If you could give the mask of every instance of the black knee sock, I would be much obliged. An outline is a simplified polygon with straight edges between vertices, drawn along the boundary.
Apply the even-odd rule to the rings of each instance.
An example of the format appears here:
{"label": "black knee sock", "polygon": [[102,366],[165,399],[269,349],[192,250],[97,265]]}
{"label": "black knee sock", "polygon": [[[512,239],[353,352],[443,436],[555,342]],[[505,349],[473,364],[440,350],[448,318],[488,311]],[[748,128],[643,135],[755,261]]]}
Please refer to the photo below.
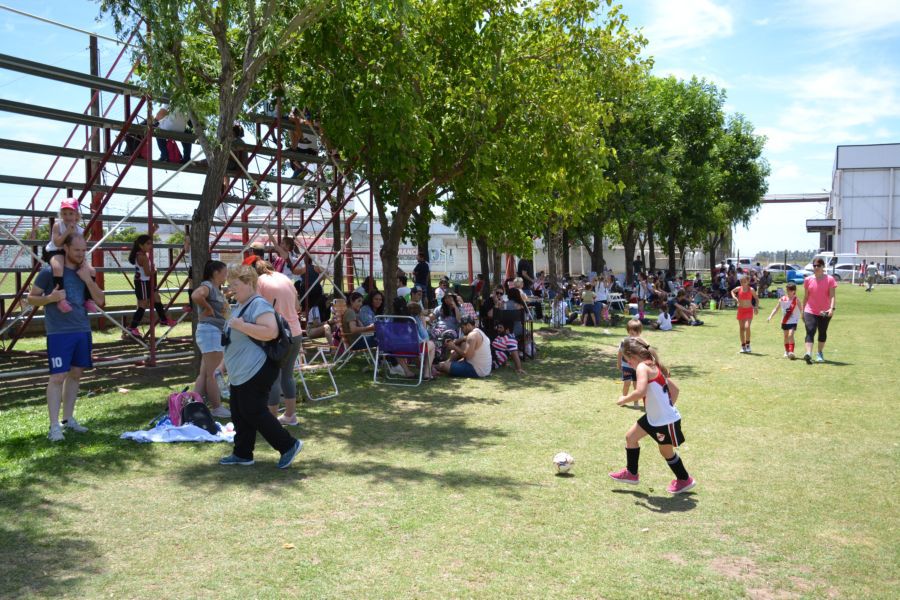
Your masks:
{"label": "black knee sock", "polygon": [[676,453],[672,458],[667,460],[667,463],[675,475],[678,480],[687,480],[689,477],[688,473],[682,461],[680,456]]}
{"label": "black knee sock", "polygon": [[167,320],[167,318],[164,307],[161,303],[158,302],[154,304],[154,308],[161,321]]}
{"label": "black knee sock", "polygon": [[636,448],[626,448],[627,466],[627,470],[633,475],[638,475],[638,465],[639,461],[640,447]]}
{"label": "black knee sock", "polygon": [[138,307],[133,315],[131,323],[131,328],[137,328],[140,324],[143,318],[146,309]]}

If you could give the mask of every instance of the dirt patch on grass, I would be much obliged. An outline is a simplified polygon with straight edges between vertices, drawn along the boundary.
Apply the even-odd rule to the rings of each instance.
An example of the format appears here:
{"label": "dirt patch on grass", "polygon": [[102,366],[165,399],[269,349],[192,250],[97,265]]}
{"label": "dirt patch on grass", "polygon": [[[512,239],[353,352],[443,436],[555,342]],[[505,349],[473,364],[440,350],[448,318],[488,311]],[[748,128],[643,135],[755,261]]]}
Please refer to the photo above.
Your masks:
{"label": "dirt patch on grass", "polygon": [[[822,586],[822,582],[798,576],[787,577],[790,584],[783,587],[779,587],[768,572],[749,557],[720,556],[710,561],[709,568],[720,575],[744,585],[746,596],[754,600],[791,600],[815,592]],[[807,574],[812,570],[802,567],[797,567],[795,571]],[[835,597],[837,593],[833,590],[827,590],[827,597]]]}
{"label": "dirt patch on grass", "polygon": [[727,556],[723,557],[717,557],[710,562],[710,568],[714,571],[730,579],[737,581],[746,582],[757,579],[761,579],[765,576],[752,559],[745,557],[736,557]]}
{"label": "dirt patch on grass", "polygon": [[676,565],[683,566],[689,564],[688,561],[679,555],[674,553],[668,553],[661,555],[664,559]]}

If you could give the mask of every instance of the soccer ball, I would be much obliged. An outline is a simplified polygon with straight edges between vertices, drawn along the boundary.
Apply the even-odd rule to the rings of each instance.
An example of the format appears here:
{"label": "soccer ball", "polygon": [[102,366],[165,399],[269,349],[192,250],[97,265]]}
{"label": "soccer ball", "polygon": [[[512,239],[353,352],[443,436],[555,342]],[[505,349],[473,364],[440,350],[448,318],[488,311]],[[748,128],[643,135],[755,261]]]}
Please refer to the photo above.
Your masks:
{"label": "soccer ball", "polygon": [[553,462],[556,466],[558,473],[568,473],[572,468],[574,466],[575,460],[571,455],[565,452],[558,452],[553,458]]}

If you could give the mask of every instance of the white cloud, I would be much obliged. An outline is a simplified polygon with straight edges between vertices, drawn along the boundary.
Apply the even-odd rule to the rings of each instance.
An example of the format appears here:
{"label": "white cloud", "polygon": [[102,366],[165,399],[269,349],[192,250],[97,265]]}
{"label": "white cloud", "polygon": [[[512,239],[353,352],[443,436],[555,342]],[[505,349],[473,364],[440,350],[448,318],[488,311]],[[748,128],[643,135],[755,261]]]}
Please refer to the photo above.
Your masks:
{"label": "white cloud", "polygon": [[682,0],[675,2],[668,0],[653,0],[648,12],[655,16],[644,31],[649,43],[649,52],[654,55],[671,49],[697,47],[713,39],[729,37],[733,34],[734,17],[729,9],[711,0]]}
{"label": "white cloud", "polygon": [[766,18],[756,19],[752,21],[753,25],[758,26],[765,26],[769,24],[770,20],[767,16]]}
{"label": "white cloud", "polygon": [[884,37],[890,37],[900,35],[900,7],[896,0],[854,0],[851,4],[844,0],[802,0],[787,11],[787,18],[795,22],[801,22],[813,30],[822,30],[827,34],[830,41],[839,43],[856,40],[864,36],[869,37],[874,34]]}
{"label": "white cloud", "polygon": [[772,79],[767,85],[782,92],[786,91],[790,100],[781,111],[774,123],[762,124],[758,131],[768,136],[767,150],[774,153],[785,152],[802,143],[822,143],[830,145],[852,142],[867,142],[887,131],[884,121],[900,117],[900,73],[894,70],[884,69],[864,73],[855,67],[837,67],[824,65],[809,69],[805,75]]}

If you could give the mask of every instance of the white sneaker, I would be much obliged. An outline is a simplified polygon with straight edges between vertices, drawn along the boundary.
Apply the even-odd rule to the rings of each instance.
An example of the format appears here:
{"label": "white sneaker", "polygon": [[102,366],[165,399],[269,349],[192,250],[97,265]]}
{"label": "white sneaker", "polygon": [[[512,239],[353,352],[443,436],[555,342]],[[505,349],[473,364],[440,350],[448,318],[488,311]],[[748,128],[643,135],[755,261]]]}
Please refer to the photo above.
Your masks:
{"label": "white sneaker", "polygon": [[61,441],[65,440],[63,431],[62,426],[58,425],[50,426],[48,437],[49,440],[53,442]]}
{"label": "white sneaker", "polygon": [[789,352],[788,351],[787,356],[790,360],[794,360],[795,359],[795,355],[793,352]]}
{"label": "white sneaker", "polygon": [[404,370],[401,365],[397,364],[398,365],[392,365],[389,370],[390,374],[398,376],[405,376],[406,374]]}
{"label": "white sneaker", "polygon": [[62,424],[63,427],[79,433],[84,433],[88,432],[88,428],[87,428],[82,425],[73,417],[63,421]]}
{"label": "white sneaker", "polygon": [[230,410],[223,405],[222,405],[210,411],[211,415],[218,418],[230,418],[231,414]]}
{"label": "white sneaker", "polygon": [[746,353],[752,353],[751,346],[748,344],[746,348]]}
{"label": "white sneaker", "polygon": [[784,352],[783,357],[784,358],[789,358],[789,356],[787,352]]}

